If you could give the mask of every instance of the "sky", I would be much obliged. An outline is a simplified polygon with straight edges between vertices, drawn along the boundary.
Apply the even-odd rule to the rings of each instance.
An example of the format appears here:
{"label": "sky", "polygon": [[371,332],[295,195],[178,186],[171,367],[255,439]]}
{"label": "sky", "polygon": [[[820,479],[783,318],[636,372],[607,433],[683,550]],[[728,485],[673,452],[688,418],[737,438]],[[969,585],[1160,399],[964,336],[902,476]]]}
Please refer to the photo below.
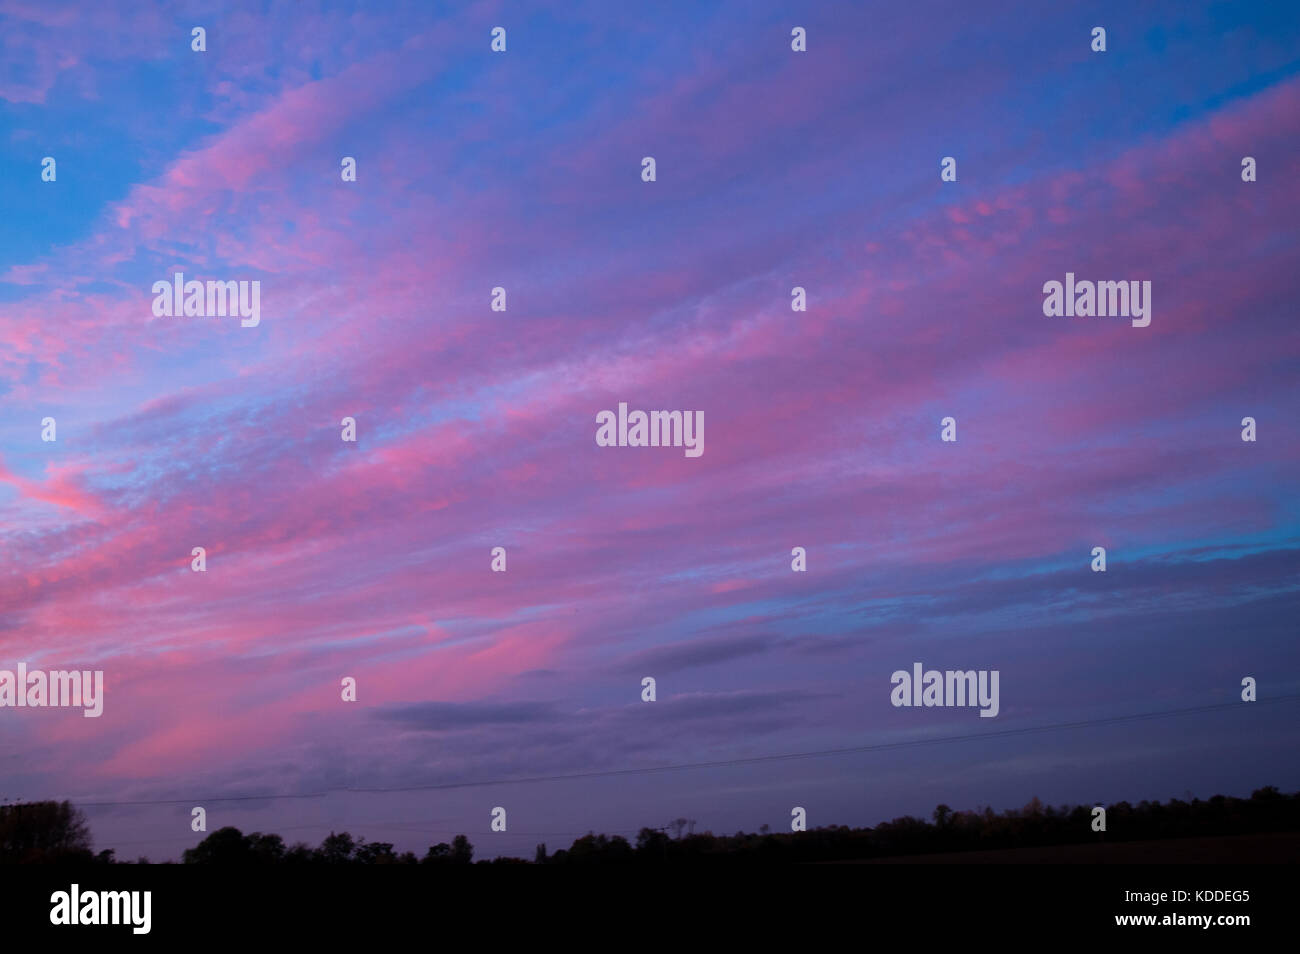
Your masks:
{"label": "sky", "polygon": [[[205,806],[208,832],[228,824],[314,843],[336,829],[417,851],[465,832],[481,856],[554,850],[589,830],[627,835],[689,817],[700,831],[788,830],[794,806],[817,825],[865,825],[931,810],[1241,795],[1267,784],[1297,790],[1300,595],[1300,328],[1300,9],[1284,3],[832,3],[828,2],[76,3],[0,0],[0,668],[103,670],[103,716],[68,708],[0,708],[0,799],[69,798],[86,809],[97,847],[161,861],[196,843],[190,808]],[[1000,672],[1000,711],[891,705],[891,675],[913,666]],[[705,451],[597,445],[596,414],[619,406],[702,411]],[[1077,279],[1151,281],[1151,321],[1045,316],[1043,285]],[[154,315],[153,283],[185,279],[260,282],[261,319]],[[1201,712],[1114,723],[1116,717],[1218,706]],[[1243,677],[1257,680],[1258,703],[1241,701]]]}

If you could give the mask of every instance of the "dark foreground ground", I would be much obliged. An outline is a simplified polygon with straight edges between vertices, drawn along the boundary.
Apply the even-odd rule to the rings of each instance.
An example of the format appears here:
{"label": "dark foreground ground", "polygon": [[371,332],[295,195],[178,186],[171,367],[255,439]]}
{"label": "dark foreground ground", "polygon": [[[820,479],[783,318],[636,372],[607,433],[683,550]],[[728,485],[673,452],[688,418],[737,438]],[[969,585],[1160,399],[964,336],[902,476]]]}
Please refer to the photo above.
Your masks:
{"label": "dark foreground ground", "polygon": [[1292,864],[1300,862],[1300,832],[1280,833],[1056,846],[887,857],[835,863],[858,864],[1045,864]]}

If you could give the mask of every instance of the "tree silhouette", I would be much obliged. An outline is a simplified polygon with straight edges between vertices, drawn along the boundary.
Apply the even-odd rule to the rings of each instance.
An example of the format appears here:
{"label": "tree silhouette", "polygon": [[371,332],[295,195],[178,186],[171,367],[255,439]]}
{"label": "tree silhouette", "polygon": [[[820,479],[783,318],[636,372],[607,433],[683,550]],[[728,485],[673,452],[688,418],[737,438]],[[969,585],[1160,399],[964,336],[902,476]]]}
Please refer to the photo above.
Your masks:
{"label": "tree silhouette", "polygon": [[345,863],[352,860],[353,853],[357,847],[351,835],[346,832],[336,834],[333,832],[323,841],[319,853],[323,862],[337,864]]}
{"label": "tree silhouette", "polygon": [[566,863],[585,864],[606,864],[631,862],[635,856],[632,847],[622,836],[597,835],[590,833],[575,841],[567,853]]}
{"label": "tree silhouette", "polygon": [[237,827],[226,826],[211,833],[193,848],[185,850],[182,861],[187,864],[246,864],[253,860],[248,841]]}
{"label": "tree silhouette", "polygon": [[0,806],[0,863],[45,863],[82,862],[92,860],[91,839],[84,815],[69,802],[43,801]]}
{"label": "tree silhouette", "polygon": [[462,834],[456,836],[453,840],[451,848],[450,859],[453,864],[470,864],[473,854],[473,848],[467,837]]}
{"label": "tree silhouette", "polygon": [[451,846],[444,842],[429,847],[422,863],[429,864],[445,864],[450,863],[451,851]]}
{"label": "tree silhouette", "polygon": [[[1249,799],[1217,795],[1211,798],[1106,805],[1108,828],[1105,838],[1091,829],[1092,802],[1077,806],[1045,806],[1036,797],[1022,808],[997,813],[990,807],[956,812],[944,803],[934,809],[931,822],[907,815],[869,828],[821,827],[805,832],[753,833],[716,836],[710,832],[682,834],[692,821],[682,817],[660,828],[642,827],[633,846],[621,836],[590,833],[548,856],[545,844],[536,845],[534,864],[762,865],[920,855],[931,853],[1078,845],[1104,845],[1109,852],[1127,842],[1209,837],[1221,840],[1213,850],[1226,852],[1224,860],[1271,861],[1275,845],[1294,843],[1259,838],[1237,841],[1231,835],[1300,833],[1300,793],[1286,794],[1271,786],[1255,790]],[[247,865],[306,864],[416,864],[415,853],[397,853],[390,842],[368,842],[347,832],[331,832],[316,849],[300,842],[287,849],[281,836],[224,827],[206,836],[182,855],[186,864]],[[49,801],[0,806],[0,863],[91,862],[117,864],[112,848],[94,855],[84,817],[71,803]],[[448,843],[433,844],[422,860],[424,864],[467,865],[473,863],[474,848],[463,833]],[[520,858],[497,858],[480,864],[529,863]]]}

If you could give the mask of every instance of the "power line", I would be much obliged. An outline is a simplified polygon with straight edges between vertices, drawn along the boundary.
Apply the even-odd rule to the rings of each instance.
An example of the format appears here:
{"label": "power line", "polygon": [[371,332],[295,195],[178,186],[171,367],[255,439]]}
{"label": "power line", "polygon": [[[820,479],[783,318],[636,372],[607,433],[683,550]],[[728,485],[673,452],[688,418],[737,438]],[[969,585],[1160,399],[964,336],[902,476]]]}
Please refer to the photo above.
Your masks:
{"label": "power line", "polygon": [[1169,717],[1300,701],[1300,693],[1243,704],[1237,701],[1177,709],[1163,710],[1097,719],[1008,728],[1004,730],[801,752],[624,769],[603,770],[555,775],[373,788],[340,787],[305,793],[212,796],[185,798],[79,802],[72,798],[80,808],[98,808],[164,805],[192,805],[214,802],[301,800],[321,798],[334,794],[392,794],[630,776],[667,772],[806,759],[891,750],[918,746],[987,740],[1061,730],[1120,724]]}

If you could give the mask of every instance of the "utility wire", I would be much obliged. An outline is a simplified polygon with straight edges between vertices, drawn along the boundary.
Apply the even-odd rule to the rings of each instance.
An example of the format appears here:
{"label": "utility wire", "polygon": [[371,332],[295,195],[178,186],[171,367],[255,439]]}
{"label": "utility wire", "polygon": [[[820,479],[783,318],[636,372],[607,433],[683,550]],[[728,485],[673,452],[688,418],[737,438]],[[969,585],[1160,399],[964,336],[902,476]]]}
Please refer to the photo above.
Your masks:
{"label": "utility wire", "polygon": [[631,776],[667,772],[827,757],[899,749],[917,746],[988,740],[1044,732],[1120,724],[1162,718],[1300,701],[1300,693],[1245,703],[1236,701],[1178,709],[1163,710],[1097,719],[1008,728],[1004,730],[801,752],[624,769],[594,771],[555,775],[371,788],[346,787],[325,789],[309,793],[225,795],[187,798],[92,801],[83,802],[72,799],[80,808],[104,808],[161,805],[196,805],[211,802],[298,800],[321,798],[334,794],[391,794]]}

